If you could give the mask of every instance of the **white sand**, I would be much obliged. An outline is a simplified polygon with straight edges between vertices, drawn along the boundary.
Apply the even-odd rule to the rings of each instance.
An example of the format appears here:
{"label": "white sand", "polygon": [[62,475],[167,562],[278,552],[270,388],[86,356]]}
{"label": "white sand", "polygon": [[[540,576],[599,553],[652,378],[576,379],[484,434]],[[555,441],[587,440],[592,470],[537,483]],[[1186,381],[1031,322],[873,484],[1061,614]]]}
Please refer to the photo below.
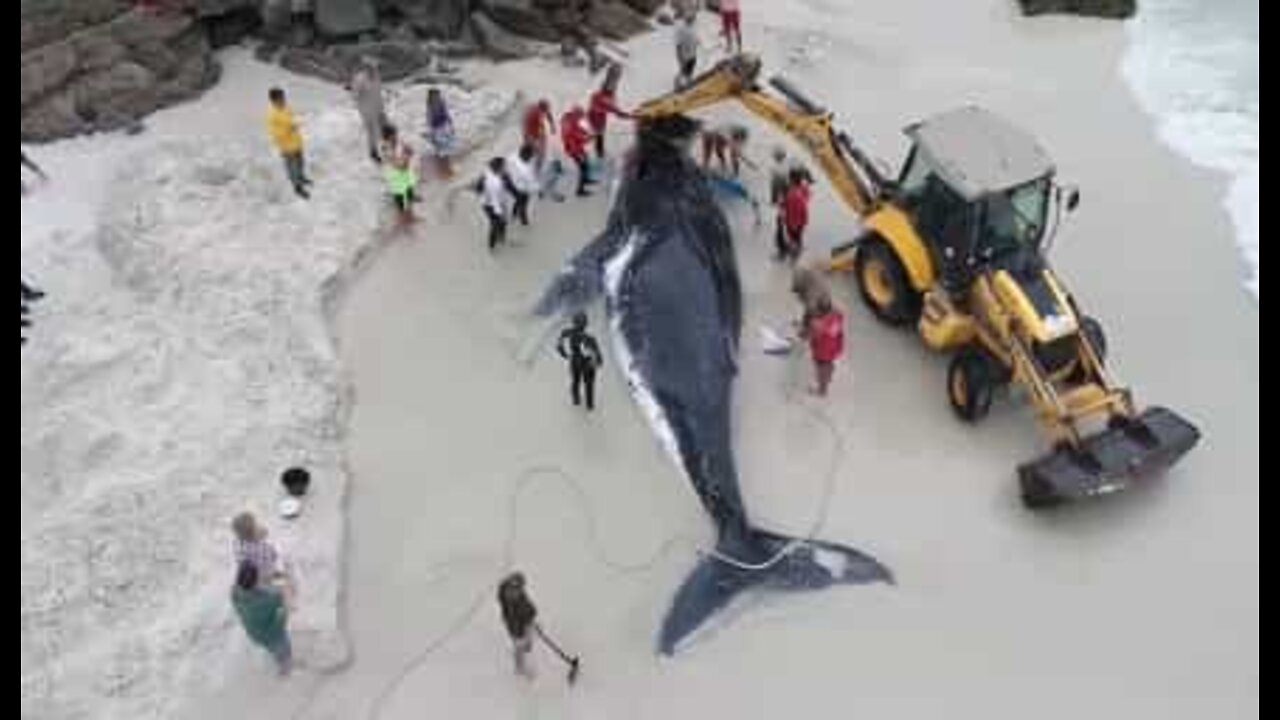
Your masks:
{"label": "white sand", "polygon": [[[247,508],[266,518],[296,580],[300,596],[291,624],[302,667],[315,671],[338,670],[350,657],[339,616],[347,473],[344,442],[350,395],[330,338],[333,309],[371,251],[392,235],[370,231],[390,221],[375,167],[359,159],[364,139],[356,116],[333,89],[297,84],[316,185],[314,204],[296,200],[263,136],[242,131],[261,128],[265,88],[289,79],[232,54],[228,83],[201,104],[214,121],[190,122],[190,108],[157,116],[151,132],[134,140],[115,137],[59,145],[39,156],[55,180],[23,203],[23,269],[46,289],[22,363],[22,645],[24,717],[167,718],[179,714],[185,697],[217,685],[229,667],[265,664],[265,658],[250,650],[230,611],[230,516]],[[453,94],[464,146],[480,142],[515,101],[510,90],[483,90],[473,95]],[[275,478],[295,463],[311,470],[315,484],[302,519],[287,524],[271,517],[282,492]],[[426,89],[416,87],[397,98],[396,114],[421,114]],[[215,123],[238,123],[242,133],[218,133]]]}
{"label": "white sand", "polygon": [[[749,341],[738,386],[738,449],[747,507],[764,526],[802,533],[815,517],[827,466],[840,462],[823,536],[871,551],[895,570],[901,585],[754,598],[671,661],[655,657],[655,632],[675,589],[712,533],[693,496],[636,413],[617,373],[605,371],[600,413],[587,417],[567,405],[564,369],[545,350],[523,363],[533,328],[522,313],[562,261],[601,228],[604,201],[535,206],[535,226],[493,258],[483,249],[483,218],[465,199],[450,216],[437,194],[415,240],[391,245],[350,296],[341,314],[341,350],[357,392],[347,446],[352,474],[344,596],[354,664],[336,677],[307,673],[281,684],[247,648],[210,682],[223,689],[186,695],[194,717],[408,718],[1009,717],[1243,718],[1258,715],[1258,308],[1240,291],[1228,220],[1216,203],[1224,180],[1193,168],[1162,147],[1115,75],[1124,33],[1114,24],[1065,20],[1024,21],[1002,0],[874,2],[746,2],[746,42],[833,109],[865,148],[895,165],[906,148],[901,125],[960,102],[980,102],[1035,130],[1084,194],[1083,206],[1060,236],[1053,260],[1084,306],[1107,323],[1115,371],[1147,402],[1172,406],[1202,426],[1206,439],[1156,487],[1056,515],[1030,515],[1017,503],[1013,467],[1044,450],[1024,402],[1003,400],[980,428],[955,422],[942,392],[945,358],[929,355],[915,338],[877,326],[841,284],[851,323],[851,354],[824,409],[840,433],[834,438],[795,395],[806,377],[803,362],[765,357],[755,349],[755,327],[791,316],[785,273],[767,261],[769,237],[753,233],[745,211],[735,216],[747,302]],[[580,685],[566,691],[555,658],[540,654],[535,684],[514,680],[491,594],[500,571],[513,563],[527,571],[547,626],[586,660]],[[674,67],[670,38],[663,32],[633,42],[621,100],[636,102],[668,88]],[[558,106],[586,95],[581,74],[538,61],[476,70],[509,87],[549,94]],[[856,223],[828,192],[820,191],[814,210],[814,245],[848,239]],[[541,466],[562,468],[571,478],[527,472]],[[761,131],[755,155],[762,160],[771,139]],[[712,117],[745,117],[726,107]]]}

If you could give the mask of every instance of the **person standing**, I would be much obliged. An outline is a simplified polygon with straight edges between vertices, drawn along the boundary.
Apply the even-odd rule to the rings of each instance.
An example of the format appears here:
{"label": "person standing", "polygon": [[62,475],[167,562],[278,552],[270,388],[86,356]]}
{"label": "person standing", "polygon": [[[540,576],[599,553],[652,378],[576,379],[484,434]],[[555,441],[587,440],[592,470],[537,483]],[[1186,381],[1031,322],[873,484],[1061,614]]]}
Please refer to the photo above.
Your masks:
{"label": "person standing", "polygon": [[246,561],[239,564],[235,584],[232,590],[232,605],[246,633],[252,641],[270,653],[276,664],[278,672],[282,677],[290,674],[293,664],[292,647],[287,627],[288,621],[288,610],[281,590],[261,584],[259,571],[253,563]]}
{"label": "person standing", "polygon": [[696,70],[699,41],[695,25],[694,14],[687,14],[677,21],[675,36],[675,48],[678,70],[676,86],[679,90],[691,83]]}
{"label": "person standing", "polygon": [[605,138],[609,114],[624,118],[631,118],[630,114],[620,109],[616,103],[616,94],[621,75],[621,66],[615,64],[610,66],[602,85],[590,97],[587,117],[591,131],[594,135],[595,147],[598,158],[603,159],[606,153]]}
{"label": "person standing", "polygon": [[268,131],[273,142],[283,159],[287,177],[299,197],[306,199],[310,197],[308,188],[313,182],[306,176],[302,136],[294,114],[288,105],[284,91],[277,87],[269,91],[269,106],[266,123]]}
{"label": "person standing", "polygon": [[397,211],[399,221],[402,227],[407,226],[416,221],[412,206],[416,201],[416,191],[418,176],[413,163],[413,150],[403,141],[394,125],[384,125],[382,132],[381,155],[383,159],[384,177],[390,197]]}
{"label": "person standing", "polygon": [[440,178],[447,179],[453,177],[452,158],[456,150],[456,133],[452,119],[442,92],[437,88],[430,88],[426,100],[427,126],[427,139],[434,151],[436,172]]}
{"label": "person standing", "polygon": [[513,217],[526,227],[530,225],[528,210],[531,200],[540,190],[540,183],[535,168],[536,152],[533,146],[524,143],[518,151],[506,158],[505,164],[507,173],[510,178],[514,196]]}
{"label": "person standing", "polygon": [[382,157],[379,150],[383,128],[388,124],[385,112],[383,87],[378,69],[373,59],[365,56],[354,73],[349,84],[351,94],[365,131],[370,157],[376,163],[382,163]]}
{"label": "person standing", "polygon": [[744,152],[750,136],[749,130],[741,124],[732,123],[702,130],[702,158],[704,167],[708,169],[714,157],[722,174],[732,172],[732,177],[737,178],[740,174],[741,166],[745,164],[752,169],[757,169],[755,164]]}
{"label": "person standing", "polygon": [[588,186],[594,182],[591,176],[588,155],[588,147],[592,134],[585,122],[585,113],[581,107],[574,105],[561,119],[561,136],[564,152],[577,165],[579,176],[577,195],[581,198],[589,195]]}
{"label": "person standing", "polygon": [[532,667],[528,665],[527,658],[533,647],[534,636],[537,631],[537,609],[526,592],[526,580],[521,572],[513,572],[500,582],[498,590],[498,601],[503,623],[512,642],[515,673],[532,680],[534,673]]}
{"label": "person standing", "polygon": [[542,99],[526,108],[522,121],[523,144],[533,147],[535,153],[534,166],[537,173],[541,175],[545,166],[550,133],[556,132],[556,124],[552,114],[551,106],[548,100]]}
{"label": "person standing", "polygon": [[783,223],[786,236],[785,258],[793,263],[797,261],[803,251],[804,236],[809,220],[810,189],[807,180],[807,174],[802,168],[794,168],[790,171],[788,188],[784,196],[782,209]]}
{"label": "person standing", "polygon": [[729,53],[742,53],[741,16],[740,0],[720,0],[720,11],[722,22],[722,33],[726,41],[726,48]]}
{"label": "person standing", "polygon": [[482,208],[489,222],[488,248],[491,252],[506,241],[506,234],[513,195],[510,190],[511,180],[506,174],[505,161],[500,156],[491,159],[480,181]]}
{"label": "person standing", "polygon": [[580,312],[573,317],[572,325],[561,333],[557,345],[557,353],[569,363],[571,384],[571,398],[575,406],[581,406],[584,398],[588,412],[594,410],[595,402],[595,383],[597,371],[603,364],[603,357],[597,340],[587,331],[588,321],[586,313]]}
{"label": "person standing", "polygon": [[835,306],[828,295],[824,293],[818,295],[806,311],[801,328],[801,337],[808,340],[815,371],[815,384],[811,391],[815,396],[826,397],[834,372],[835,363],[844,352],[844,316]]}

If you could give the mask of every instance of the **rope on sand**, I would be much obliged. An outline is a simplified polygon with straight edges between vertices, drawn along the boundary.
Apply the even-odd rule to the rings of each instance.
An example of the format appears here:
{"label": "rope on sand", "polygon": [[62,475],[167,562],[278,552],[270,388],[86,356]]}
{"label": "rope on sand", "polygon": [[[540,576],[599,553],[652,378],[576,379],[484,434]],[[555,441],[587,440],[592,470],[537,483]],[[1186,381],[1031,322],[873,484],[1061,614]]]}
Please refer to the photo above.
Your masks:
{"label": "rope on sand", "polygon": [[[703,548],[697,540],[682,532],[666,538],[647,558],[631,562],[615,559],[608,554],[600,537],[597,515],[582,482],[558,464],[545,464],[528,467],[517,476],[509,495],[507,525],[501,560],[494,563],[494,575],[498,577],[514,568],[516,542],[518,535],[521,502],[527,488],[541,479],[557,479],[574,493],[587,525],[587,543],[598,562],[616,573],[627,575],[648,572],[678,545],[689,545],[699,553],[746,571],[764,571],[779,563],[792,553],[814,540],[827,521],[839,470],[847,453],[844,434],[821,407],[801,402],[794,390],[783,395],[787,405],[800,407],[827,429],[834,443],[815,517],[806,536],[789,543],[763,563],[748,563],[716,551]],[[471,624],[491,597],[494,588],[487,584],[478,590],[474,599],[459,616],[401,667],[400,671],[375,696],[366,716],[367,720],[381,720],[386,705],[396,694],[406,680]]]}

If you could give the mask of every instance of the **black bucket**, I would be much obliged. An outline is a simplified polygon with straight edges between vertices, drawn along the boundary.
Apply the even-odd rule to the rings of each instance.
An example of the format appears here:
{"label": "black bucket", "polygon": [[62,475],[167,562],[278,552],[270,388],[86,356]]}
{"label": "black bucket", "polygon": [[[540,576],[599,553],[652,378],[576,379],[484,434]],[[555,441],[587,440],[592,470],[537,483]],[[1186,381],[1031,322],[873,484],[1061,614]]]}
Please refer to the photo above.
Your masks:
{"label": "black bucket", "polygon": [[311,477],[308,471],[299,467],[293,467],[285,471],[281,477],[281,482],[286,492],[292,497],[299,498],[307,494],[311,481]]}

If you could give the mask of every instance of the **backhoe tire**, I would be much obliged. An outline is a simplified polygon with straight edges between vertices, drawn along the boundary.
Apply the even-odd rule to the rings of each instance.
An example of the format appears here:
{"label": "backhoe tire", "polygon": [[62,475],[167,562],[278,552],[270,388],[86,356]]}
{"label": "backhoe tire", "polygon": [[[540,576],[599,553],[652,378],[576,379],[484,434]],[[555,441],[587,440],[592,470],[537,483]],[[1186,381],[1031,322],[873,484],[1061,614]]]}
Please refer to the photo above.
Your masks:
{"label": "backhoe tire", "polygon": [[911,286],[905,267],[890,245],[878,234],[873,233],[863,239],[856,255],[854,268],[861,296],[868,307],[879,320],[891,326],[906,326],[918,321],[922,306],[922,296]]}
{"label": "backhoe tire", "polygon": [[1081,319],[1081,331],[1093,348],[1100,361],[1105,362],[1107,354],[1107,342],[1104,330],[1100,322],[1096,319],[1090,316],[1086,316]]}
{"label": "backhoe tire", "polygon": [[[1105,365],[1107,353],[1107,343],[1104,331],[1099,321],[1089,316],[1083,316],[1080,321],[1080,332],[1088,341],[1093,348],[1100,362]],[[1073,383],[1085,382],[1088,378],[1083,369],[1082,361],[1077,357],[1076,367],[1069,376],[1069,380]]]}
{"label": "backhoe tire", "polygon": [[996,388],[999,384],[999,368],[988,354],[980,348],[971,345],[961,348],[953,358],[948,369],[947,394],[953,409],[957,416],[966,422],[975,423],[985,418],[989,412]]}

